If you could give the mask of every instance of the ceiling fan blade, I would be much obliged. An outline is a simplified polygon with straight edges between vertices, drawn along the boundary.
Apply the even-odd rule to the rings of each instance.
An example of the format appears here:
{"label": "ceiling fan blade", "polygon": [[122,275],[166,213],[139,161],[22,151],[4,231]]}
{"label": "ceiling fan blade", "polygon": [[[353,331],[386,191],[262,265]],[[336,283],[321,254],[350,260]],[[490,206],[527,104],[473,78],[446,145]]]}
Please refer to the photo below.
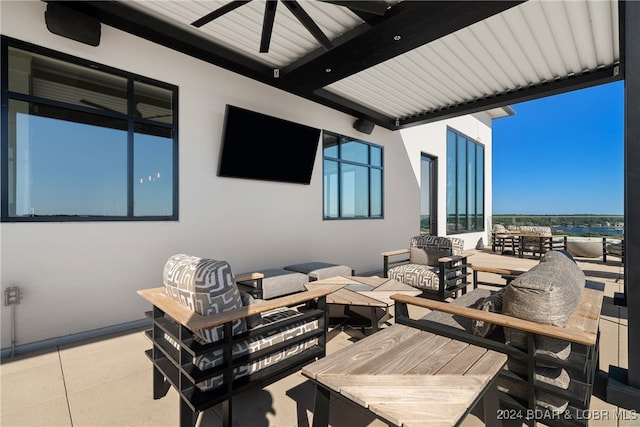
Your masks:
{"label": "ceiling fan blade", "polygon": [[199,28],[204,25],[212,21],[225,14],[238,8],[251,1],[252,0],[233,0],[233,1],[200,18],[190,24],[193,26]]}
{"label": "ceiling fan blade", "polygon": [[268,53],[269,49],[275,16],[277,4],[277,0],[267,0],[265,7],[260,47],[260,53]]}
{"label": "ceiling fan blade", "polygon": [[375,15],[382,16],[386,13],[390,6],[385,1],[367,0],[321,0],[321,1],[337,5],[346,7],[355,12],[356,11],[363,12]]}
{"label": "ceiling fan blade", "polygon": [[333,45],[327,37],[312,19],[300,5],[296,0],[281,0],[284,4],[302,24],[326,50],[332,49]]}

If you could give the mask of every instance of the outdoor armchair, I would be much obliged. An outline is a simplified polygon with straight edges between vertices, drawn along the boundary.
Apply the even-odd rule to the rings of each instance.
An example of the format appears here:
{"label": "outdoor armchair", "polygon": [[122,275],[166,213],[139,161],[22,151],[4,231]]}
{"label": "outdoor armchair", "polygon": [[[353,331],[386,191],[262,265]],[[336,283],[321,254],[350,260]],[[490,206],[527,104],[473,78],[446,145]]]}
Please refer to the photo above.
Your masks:
{"label": "outdoor armchair", "polygon": [[[527,271],[481,268],[483,272],[501,275],[510,283],[497,289],[479,288],[447,304],[399,295],[391,296],[396,302],[395,323],[411,326],[507,354],[508,362],[498,379],[502,407],[533,415],[526,423],[534,426],[538,420],[547,425],[585,425],[588,420],[582,415],[589,407],[598,365],[599,345],[599,322],[604,292],[604,284],[585,280],[584,274],[566,251],[549,251],[539,264]],[[428,308],[431,312],[418,319],[409,317],[407,304]]]}
{"label": "outdoor armchair", "polygon": [[[180,426],[194,426],[199,412],[222,402],[224,426],[231,425],[231,398],[249,388],[260,388],[299,369],[303,365],[325,355],[326,343],[326,313],[325,296],[336,289],[329,286],[267,301],[254,302],[248,294],[241,295],[237,287],[229,263],[180,254],[171,257],[165,265],[163,275],[164,287],[139,291],[140,295],[153,305],[153,310],[147,314],[152,320],[152,329],[146,332],[153,345],[146,353],[153,363],[153,399],[161,399],[172,385],[180,396]],[[316,302],[317,309],[297,310],[312,301]]]}
{"label": "outdoor armchair", "polygon": [[458,291],[466,292],[469,274],[468,254],[463,252],[464,240],[457,238],[421,235],[410,238],[409,248],[382,253],[383,259],[383,271],[384,277],[393,279],[421,290],[424,297],[435,298],[444,301],[447,297],[457,296]]}

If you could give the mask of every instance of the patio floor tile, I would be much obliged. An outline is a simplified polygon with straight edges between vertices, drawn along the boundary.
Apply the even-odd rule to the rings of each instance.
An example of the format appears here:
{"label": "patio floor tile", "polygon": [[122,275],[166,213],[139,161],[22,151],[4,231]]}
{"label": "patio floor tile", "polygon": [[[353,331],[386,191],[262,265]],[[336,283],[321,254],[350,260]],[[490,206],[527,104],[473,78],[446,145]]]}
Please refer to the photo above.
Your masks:
{"label": "patio floor tile", "polygon": [[[174,426],[178,424],[179,398],[172,388],[164,399],[152,400],[151,366],[143,351],[151,346],[141,330],[137,330],[58,347],[36,354],[20,356],[6,360],[0,365],[1,426],[117,426],[152,427]],[[235,425],[243,427],[309,427],[312,423],[315,388],[299,371],[260,390],[249,391],[238,396],[233,402]],[[601,330],[600,382],[605,384],[609,365],[627,367],[627,309],[613,305],[613,294],[622,290],[619,265],[606,265],[599,261],[579,259],[578,263],[590,279],[605,282],[605,302],[602,313]],[[640,425],[640,418],[635,412],[623,410],[605,402],[601,390],[593,395],[590,416],[602,418],[591,420],[590,425],[596,427],[627,427]],[[331,402],[330,425],[334,427],[378,427],[387,425],[371,414],[349,402],[334,397]],[[484,250],[478,252],[469,259],[475,264],[525,270],[537,264],[538,260],[499,255]],[[329,354],[350,345],[365,336],[361,329],[341,325],[329,329],[327,350]],[[220,406],[201,413],[197,425],[203,427],[221,427]],[[472,413],[462,423],[462,427],[476,427],[485,424]],[[411,308],[413,317],[427,313],[425,309]],[[488,275],[484,279],[496,279]]]}

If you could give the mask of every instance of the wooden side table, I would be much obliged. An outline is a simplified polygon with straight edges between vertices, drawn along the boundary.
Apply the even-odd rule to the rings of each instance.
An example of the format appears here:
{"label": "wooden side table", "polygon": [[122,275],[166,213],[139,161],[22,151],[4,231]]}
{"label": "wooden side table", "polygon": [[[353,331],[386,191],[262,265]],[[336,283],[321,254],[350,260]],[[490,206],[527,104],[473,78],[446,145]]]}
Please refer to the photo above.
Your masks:
{"label": "wooden side table", "polygon": [[[327,304],[345,305],[345,315],[354,316],[362,316],[369,321],[373,332],[377,332],[381,324],[390,318],[389,308],[395,304],[390,295],[399,294],[414,296],[420,295],[423,291],[390,278],[346,276],[338,276],[308,283],[304,285],[309,290],[328,285],[343,286],[327,296]],[[360,307],[364,315],[351,310],[352,307]],[[383,311],[382,317],[378,316],[379,310]]]}

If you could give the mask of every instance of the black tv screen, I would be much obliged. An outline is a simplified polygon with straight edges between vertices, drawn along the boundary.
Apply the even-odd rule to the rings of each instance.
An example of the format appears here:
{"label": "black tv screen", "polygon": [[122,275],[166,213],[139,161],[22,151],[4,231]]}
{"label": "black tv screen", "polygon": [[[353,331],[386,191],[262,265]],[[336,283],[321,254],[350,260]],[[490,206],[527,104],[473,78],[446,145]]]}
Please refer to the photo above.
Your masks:
{"label": "black tv screen", "polygon": [[218,176],[306,184],[310,183],[320,135],[319,129],[277,118],[233,106],[227,104],[218,172]]}

